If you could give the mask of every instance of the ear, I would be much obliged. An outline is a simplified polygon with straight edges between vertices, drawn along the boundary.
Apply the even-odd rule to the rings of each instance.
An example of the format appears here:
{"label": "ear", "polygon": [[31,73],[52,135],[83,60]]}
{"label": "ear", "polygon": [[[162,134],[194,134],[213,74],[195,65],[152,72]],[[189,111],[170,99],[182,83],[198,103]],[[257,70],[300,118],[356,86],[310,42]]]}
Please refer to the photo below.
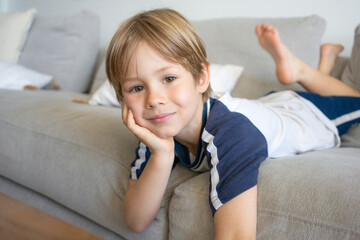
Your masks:
{"label": "ear", "polygon": [[199,84],[199,92],[202,93],[206,92],[209,87],[210,83],[210,72],[209,65],[205,64],[202,64],[203,67],[201,77],[200,75]]}

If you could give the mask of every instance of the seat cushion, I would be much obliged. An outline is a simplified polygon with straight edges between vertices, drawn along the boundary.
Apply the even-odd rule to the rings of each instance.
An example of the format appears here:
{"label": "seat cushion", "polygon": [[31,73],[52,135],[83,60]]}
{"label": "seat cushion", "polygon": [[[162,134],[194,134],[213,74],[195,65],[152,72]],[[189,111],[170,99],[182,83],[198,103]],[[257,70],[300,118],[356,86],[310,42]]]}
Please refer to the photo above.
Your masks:
{"label": "seat cushion", "polygon": [[156,218],[147,230],[141,234],[134,234],[125,226],[122,213],[122,205],[130,174],[130,165],[134,157],[134,151],[138,144],[137,140],[122,123],[121,112],[118,108],[107,108],[76,103],[72,102],[73,97],[79,97],[86,98],[86,95],[62,92],[44,91],[22,91],[0,90],[0,175],[42,194],[128,239],[167,239],[168,229],[167,207],[174,187],[196,174],[178,165],[174,170],[167,189],[161,209]]}
{"label": "seat cushion", "polygon": [[[360,233],[360,187],[360,163],[359,159],[360,149],[356,148],[340,148],[311,152],[291,157],[265,160],[260,167],[258,190],[258,212],[257,239],[360,239]],[[170,203],[169,215],[170,225],[170,239],[213,239],[214,225],[208,201],[209,173],[204,173],[178,186]]]}

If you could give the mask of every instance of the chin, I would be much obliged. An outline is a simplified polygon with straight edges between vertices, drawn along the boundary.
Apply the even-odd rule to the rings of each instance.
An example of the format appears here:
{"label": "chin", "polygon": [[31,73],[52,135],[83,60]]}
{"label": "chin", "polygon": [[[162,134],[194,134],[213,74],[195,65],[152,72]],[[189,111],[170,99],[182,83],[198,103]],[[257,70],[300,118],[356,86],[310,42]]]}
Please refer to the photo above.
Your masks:
{"label": "chin", "polygon": [[177,134],[173,131],[153,131],[153,133],[157,136],[162,139],[167,139],[175,136]]}
{"label": "chin", "polygon": [[167,139],[175,136],[176,135],[165,133],[155,133],[155,135],[162,139]]}

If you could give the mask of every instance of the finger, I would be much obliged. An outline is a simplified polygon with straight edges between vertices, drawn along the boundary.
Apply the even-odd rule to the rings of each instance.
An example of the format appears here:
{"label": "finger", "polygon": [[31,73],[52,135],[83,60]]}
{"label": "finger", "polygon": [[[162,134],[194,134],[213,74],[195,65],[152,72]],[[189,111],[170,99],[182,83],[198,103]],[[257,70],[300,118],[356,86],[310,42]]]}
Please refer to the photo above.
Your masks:
{"label": "finger", "polygon": [[123,104],[122,108],[123,120],[123,121],[126,126],[137,138],[143,142],[148,146],[149,144],[153,144],[154,140],[158,140],[158,137],[157,137],[148,129],[137,124],[134,117],[133,112],[128,108],[126,104]]}
{"label": "finger", "polygon": [[127,125],[128,111],[129,110],[126,104],[124,103],[122,103],[122,119],[125,125]]}
{"label": "finger", "polygon": [[144,128],[137,124],[134,118],[134,116],[130,108],[129,110],[128,108],[126,122],[127,126],[131,132],[132,132],[140,139],[147,139],[149,134],[152,135],[152,134],[148,129]]}
{"label": "finger", "polygon": [[132,112],[131,109],[128,109],[127,114],[127,123],[130,125],[134,125],[135,123],[134,117]]}
{"label": "finger", "polygon": [[137,124],[134,118],[134,116],[131,110],[132,109],[128,109],[126,121],[126,126],[136,135],[138,135],[141,131],[146,130],[148,130],[143,128]]}

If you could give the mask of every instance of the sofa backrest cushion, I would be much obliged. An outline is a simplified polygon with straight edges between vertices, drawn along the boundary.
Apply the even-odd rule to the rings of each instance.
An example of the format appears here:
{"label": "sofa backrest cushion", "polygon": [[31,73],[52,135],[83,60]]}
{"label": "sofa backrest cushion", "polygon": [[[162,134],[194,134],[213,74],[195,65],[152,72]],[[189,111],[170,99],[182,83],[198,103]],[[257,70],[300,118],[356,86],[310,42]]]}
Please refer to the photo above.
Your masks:
{"label": "sofa backrest cushion", "polygon": [[37,11],[33,8],[24,12],[4,13],[0,14],[0,60],[11,63],[17,63],[19,57],[24,43],[27,37],[29,30],[34,18]]}
{"label": "sofa backrest cushion", "polygon": [[36,17],[31,28],[21,56],[18,63],[32,69],[53,76],[63,91],[82,92],[86,92],[90,86],[94,68],[96,64],[99,47],[99,32],[100,20],[95,14],[85,11],[69,16],[48,17],[42,16]]}
{"label": "sofa backrest cushion", "polygon": [[345,83],[354,88],[360,91],[360,24],[356,27],[354,35],[354,41],[351,55],[348,64],[345,69],[343,73],[341,78]]}
{"label": "sofa backrest cushion", "polygon": [[244,71],[237,85],[232,93],[235,97],[257,98],[262,96],[270,91],[286,89],[292,88],[298,90],[303,90],[299,85],[290,86],[284,86],[278,83],[275,73],[275,65],[269,54],[264,51],[259,44],[255,32],[255,25],[266,22],[271,24],[278,28],[282,40],[295,55],[313,67],[317,68],[320,54],[320,48],[323,34],[325,30],[326,24],[325,20],[318,16],[314,15],[313,16],[289,18],[239,18],[217,19],[197,21],[193,22],[199,33],[206,45],[209,61],[214,63],[225,64],[232,64],[244,66]]}

